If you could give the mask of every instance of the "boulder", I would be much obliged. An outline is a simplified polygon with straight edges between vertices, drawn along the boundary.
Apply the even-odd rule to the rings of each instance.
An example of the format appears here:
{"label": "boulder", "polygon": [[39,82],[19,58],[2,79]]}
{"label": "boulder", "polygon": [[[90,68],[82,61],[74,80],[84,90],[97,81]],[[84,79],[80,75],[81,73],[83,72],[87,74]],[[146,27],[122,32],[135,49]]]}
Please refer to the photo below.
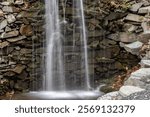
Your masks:
{"label": "boulder", "polygon": [[118,100],[122,98],[122,97],[118,91],[113,92],[109,93],[108,93],[98,98],[98,100]]}
{"label": "boulder", "polygon": [[128,96],[134,93],[143,91],[146,90],[138,87],[132,86],[122,86],[119,91],[120,94],[124,97]]}
{"label": "boulder", "polygon": [[124,85],[129,85],[136,86],[141,88],[146,89],[150,82],[150,68],[142,68],[132,73],[130,77],[125,81]]}

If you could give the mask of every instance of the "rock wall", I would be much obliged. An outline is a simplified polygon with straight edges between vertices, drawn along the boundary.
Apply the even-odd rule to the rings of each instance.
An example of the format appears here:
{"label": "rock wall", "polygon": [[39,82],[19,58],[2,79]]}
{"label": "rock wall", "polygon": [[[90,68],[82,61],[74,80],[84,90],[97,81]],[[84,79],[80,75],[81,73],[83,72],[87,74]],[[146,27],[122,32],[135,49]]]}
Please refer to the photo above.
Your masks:
{"label": "rock wall", "polygon": [[44,20],[43,16],[44,12],[44,7],[43,3],[39,0],[0,0],[0,95],[2,95],[7,91],[15,90],[16,91],[27,91],[29,90],[29,86],[31,81],[36,80],[36,78],[40,77],[40,66],[42,57],[43,49],[42,47],[43,43],[43,36],[44,38],[43,30]]}
{"label": "rock wall", "polygon": [[[137,56],[137,51],[132,52],[132,48],[128,48],[127,44],[137,41],[137,39],[143,39],[143,25],[145,31],[147,28],[143,22],[144,17],[148,10],[142,11],[138,9],[148,6],[148,2],[139,3],[143,0],[136,1],[122,0],[84,0],[84,7],[87,30],[88,40],[88,48],[90,71],[90,76],[92,81],[93,79],[99,84],[102,79],[113,77],[114,75],[119,74],[127,68],[131,68],[139,63],[139,59]],[[34,84],[31,89],[36,89],[41,81],[42,77],[42,73],[43,69],[41,65],[44,65],[43,59],[44,57],[43,55],[45,48],[43,48],[45,44],[44,23],[44,5],[43,0],[0,0],[0,80],[0,93],[1,95],[10,90],[21,91],[29,91],[30,84]],[[71,20],[76,20],[76,17],[71,17],[73,13],[72,6],[72,0],[67,0],[65,8],[65,13],[66,19],[69,23],[66,25],[62,26],[63,33],[69,37],[64,41],[66,52],[70,50],[73,43],[73,38],[68,36],[72,33],[73,25]],[[82,48],[82,45],[80,45],[78,38],[79,35],[76,33],[75,38],[76,51],[80,53],[80,49],[78,47]],[[69,55],[69,54],[65,56],[69,66],[71,62],[70,61],[77,58],[81,56]],[[64,16],[62,0],[60,3],[60,17],[62,22]],[[76,73],[80,78],[80,72],[84,72],[77,68],[79,67],[75,64]],[[72,72],[70,71],[71,67],[66,67],[68,68],[66,76],[70,76],[71,79]],[[143,40],[147,41],[147,35],[144,35],[145,39]],[[79,27],[76,27],[75,31],[77,31]],[[80,84],[80,80],[76,80]],[[144,24],[141,26],[140,24]]]}

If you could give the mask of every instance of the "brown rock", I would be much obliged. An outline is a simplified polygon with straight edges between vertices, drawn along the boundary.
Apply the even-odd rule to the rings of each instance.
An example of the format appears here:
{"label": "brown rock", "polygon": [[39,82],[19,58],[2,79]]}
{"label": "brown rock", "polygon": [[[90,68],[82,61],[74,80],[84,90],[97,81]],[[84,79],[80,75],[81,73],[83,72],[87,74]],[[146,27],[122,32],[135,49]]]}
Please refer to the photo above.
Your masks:
{"label": "brown rock", "polygon": [[25,37],[27,36],[17,36],[19,37],[11,38],[7,39],[8,42],[15,42],[20,41],[27,38]]}
{"label": "brown rock", "polygon": [[128,14],[125,19],[125,20],[133,22],[139,22],[140,23],[144,21],[145,19],[143,16],[134,14]]}
{"label": "brown rock", "polygon": [[23,72],[22,71],[26,68],[25,65],[18,64],[13,70],[12,68],[12,71],[19,74]]}
{"label": "brown rock", "polygon": [[20,31],[21,35],[30,36],[34,35],[33,34],[33,31],[31,25],[22,25],[20,29]]}
{"label": "brown rock", "polygon": [[5,32],[0,35],[0,38],[3,39],[8,38],[15,37],[19,35],[19,33],[16,29],[15,31],[13,31],[6,33]]}
{"label": "brown rock", "polygon": [[122,32],[121,34],[120,32],[120,41],[125,43],[129,43],[133,42],[137,40],[137,36],[135,34],[126,32]]}
{"label": "brown rock", "polygon": [[0,10],[0,17],[3,17],[4,14],[2,10]]}
{"label": "brown rock", "polygon": [[5,41],[6,42],[1,42],[0,45],[0,49],[4,48],[8,46],[9,46],[9,42]]}

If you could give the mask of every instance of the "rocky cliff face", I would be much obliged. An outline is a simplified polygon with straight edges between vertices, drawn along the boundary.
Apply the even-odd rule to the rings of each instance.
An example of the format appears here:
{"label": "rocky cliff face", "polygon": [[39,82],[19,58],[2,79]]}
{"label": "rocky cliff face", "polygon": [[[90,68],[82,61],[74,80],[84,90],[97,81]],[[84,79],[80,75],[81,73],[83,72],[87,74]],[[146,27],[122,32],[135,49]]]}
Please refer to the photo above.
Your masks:
{"label": "rocky cliff face", "polygon": [[0,82],[0,95],[4,94],[7,91],[11,90],[22,91],[26,91],[29,89],[29,85],[31,81],[35,78],[40,77],[40,67],[43,50],[42,46],[44,41],[43,39],[44,35],[43,32],[44,19],[43,15],[44,11],[44,7],[43,3],[38,0],[1,0],[0,3]]}

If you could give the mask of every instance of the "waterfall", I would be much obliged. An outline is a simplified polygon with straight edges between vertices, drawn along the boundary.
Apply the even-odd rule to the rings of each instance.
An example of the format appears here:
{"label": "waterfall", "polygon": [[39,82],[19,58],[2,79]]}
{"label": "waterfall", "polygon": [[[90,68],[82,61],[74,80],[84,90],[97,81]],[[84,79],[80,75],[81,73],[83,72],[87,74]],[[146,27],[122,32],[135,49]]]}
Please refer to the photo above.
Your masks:
{"label": "waterfall", "polygon": [[[66,54],[64,50],[65,44],[63,44],[63,42],[66,38],[67,35],[63,34],[61,30],[62,29],[60,21],[59,12],[59,0],[45,0],[46,10],[46,57],[45,61],[46,67],[46,74],[44,78],[43,79],[43,86],[42,90],[45,91],[65,91],[70,90],[70,87],[73,91],[74,87],[76,90],[75,86],[70,86],[68,87],[66,86],[67,80],[70,80],[68,75],[66,73],[66,67],[65,59],[64,55]],[[79,64],[81,64],[81,68],[80,71],[84,71],[84,73],[82,73],[79,75],[85,78],[79,78],[82,79],[80,82],[84,82],[80,84],[85,86],[81,89],[80,87],[80,90],[89,90],[90,88],[89,71],[88,60],[87,41],[86,30],[84,14],[83,5],[83,0],[72,0],[78,10],[72,12],[76,12],[76,15],[79,16],[78,21],[80,25],[80,29],[78,29],[80,33],[81,42],[83,47],[83,49],[81,49],[81,53],[80,53],[82,56]],[[73,75],[76,80],[77,77],[74,72],[76,71],[73,69]],[[64,15],[63,22],[67,23],[66,22],[65,19],[65,13]],[[76,83],[74,80],[71,84],[76,85]],[[64,6],[66,7],[66,4],[67,0],[64,0],[65,4]],[[70,63],[72,68],[74,67],[72,63]],[[64,7],[62,11],[66,11]],[[71,51],[74,52],[74,50]],[[75,46],[77,45],[72,45]]]}
{"label": "waterfall", "polygon": [[65,85],[64,80],[65,82],[64,72],[62,52],[62,40],[60,32],[59,18],[58,1],[59,0],[47,0],[45,1],[46,9],[46,39],[47,43],[46,48],[46,76],[43,82],[43,90],[49,91],[52,90],[65,90]]}

